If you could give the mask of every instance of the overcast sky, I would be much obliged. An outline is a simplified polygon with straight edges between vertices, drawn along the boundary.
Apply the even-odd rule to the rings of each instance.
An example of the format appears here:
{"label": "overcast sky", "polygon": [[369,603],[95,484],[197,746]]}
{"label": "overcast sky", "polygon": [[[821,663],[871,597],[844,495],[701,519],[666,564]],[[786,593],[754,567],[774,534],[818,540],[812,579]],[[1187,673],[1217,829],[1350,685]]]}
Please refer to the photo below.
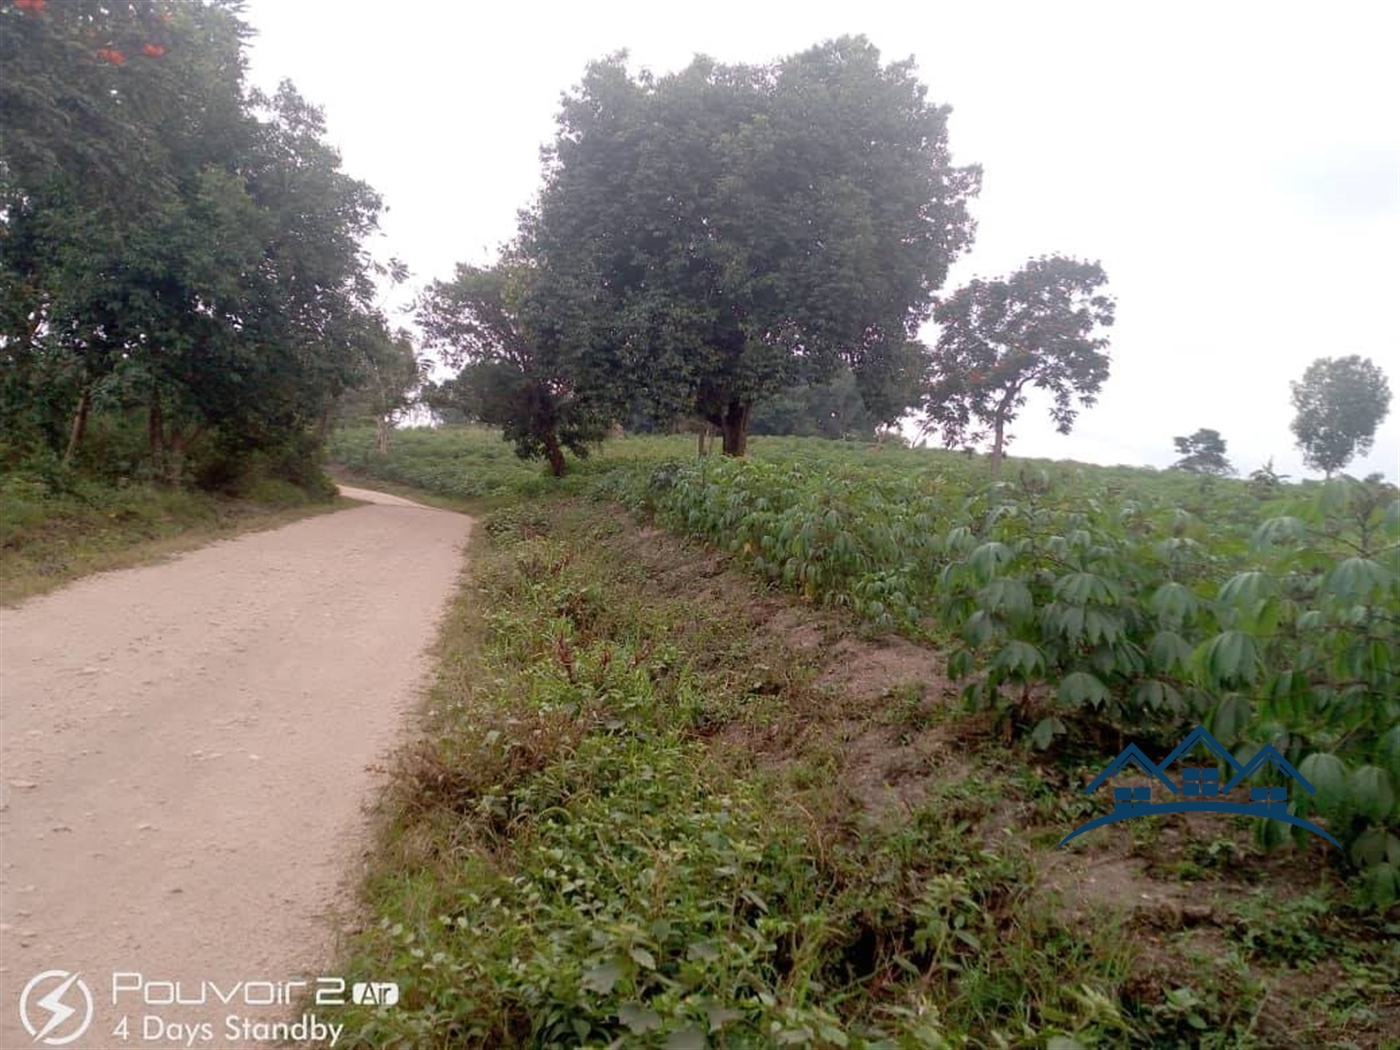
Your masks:
{"label": "overcast sky", "polygon": [[1316,356],[1367,355],[1387,370],[1396,399],[1371,454],[1348,470],[1400,476],[1400,7],[1394,0],[1107,2],[721,2],[575,3],[250,0],[252,83],[269,88],[285,76],[324,109],[348,171],[379,189],[389,206],[376,254],[406,260],[416,288],[462,261],[485,262],[514,232],[516,210],[530,202],[539,184],[539,147],[551,139],[560,94],[577,83],[586,62],[620,49],[656,73],[679,69],[697,52],[728,62],[768,61],[837,35],[863,32],[889,61],[914,56],[932,100],[951,105],[950,140],[956,162],[984,165],[976,243],[951,274],[947,291],[971,277],[1007,274],[1031,256],[1054,251],[1102,261],[1118,301],[1111,379],[1068,437],[1056,434],[1040,402],[1032,401],[1013,428],[1012,454],[1164,466],[1175,458],[1171,438],[1207,426],[1221,431],[1242,474],[1271,457],[1281,473],[1305,474],[1290,432],[1289,385]]}

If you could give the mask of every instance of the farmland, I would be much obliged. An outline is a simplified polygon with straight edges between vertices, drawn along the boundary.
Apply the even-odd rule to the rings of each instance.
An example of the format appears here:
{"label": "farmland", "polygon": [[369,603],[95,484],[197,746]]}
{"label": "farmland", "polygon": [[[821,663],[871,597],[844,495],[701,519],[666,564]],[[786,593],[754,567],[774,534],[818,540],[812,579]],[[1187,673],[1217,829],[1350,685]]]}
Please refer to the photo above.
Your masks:
{"label": "farmland", "polygon": [[[495,455],[500,440],[480,429],[397,433],[387,458],[370,452],[372,434],[350,430],[335,438],[333,455],[359,472],[495,506],[473,548],[474,570],[444,637],[430,742],[403,760],[383,864],[368,889],[381,921],[356,942],[353,965],[369,974],[390,964],[407,989],[405,1012],[357,1018],[363,1045],[513,1039],[554,1046],[623,1038],[654,1045],[902,1045],[1280,1045],[1378,1045],[1397,1031],[1399,1002],[1381,974],[1393,970],[1400,697],[1393,663],[1400,620],[1400,511],[1393,488],[1355,481],[1298,486],[1017,460],[992,484],[979,458],[812,440],[754,439],[748,461],[697,457],[688,437],[612,440],[559,484]],[[1270,742],[1318,788],[1292,804],[1330,829],[1346,853],[1269,820],[1169,818],[1053,849],[1063,834],[1107,804],[1078,792],[1129,739],[1157,757],[1199,722],[1242,760]]]}

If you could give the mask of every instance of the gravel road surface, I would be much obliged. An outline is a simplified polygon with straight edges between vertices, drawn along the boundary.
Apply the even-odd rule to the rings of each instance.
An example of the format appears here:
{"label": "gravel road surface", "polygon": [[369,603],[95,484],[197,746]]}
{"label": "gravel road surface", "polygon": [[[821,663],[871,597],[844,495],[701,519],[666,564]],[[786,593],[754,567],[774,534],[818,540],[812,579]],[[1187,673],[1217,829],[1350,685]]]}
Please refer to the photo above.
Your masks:
{"label": "gravel road surface", "polygon": [[[91,1024],[69,1047],[257,1046],[268,1030],[226,1024],[302,1016],[285,1005],[286,983],[330,977],[336,932],[348,919],[369,841],[367,810],[382,782],[375,768],[408,731],[428,666],[426,652],[458,575],[471,519],[382,494],[342,488],[368,504],[211,545],[162,564],[101,574],[0,613],[0,1048],[41,1046],[23,1026],[19,1006],[25,984],[44,971],[65,971],[35,983],[27,1003],[30,1022],[40,1034],[55,1013],[39,1003],[76,972],[94,1000]],[[57,1009],[76,1008],[44,1037],[55,1041],[76,1032],[86,1006],[76,983],[57,996]]]}

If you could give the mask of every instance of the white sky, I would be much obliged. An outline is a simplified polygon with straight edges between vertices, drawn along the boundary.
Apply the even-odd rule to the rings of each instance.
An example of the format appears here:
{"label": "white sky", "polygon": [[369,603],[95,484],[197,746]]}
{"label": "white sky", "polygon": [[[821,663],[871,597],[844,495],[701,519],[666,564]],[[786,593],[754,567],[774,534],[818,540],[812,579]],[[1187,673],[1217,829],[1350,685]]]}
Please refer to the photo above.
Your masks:
{"label": "white sky", "polygon": [[514,232],[516,210],[530,202],[539,182],[538,148],[551,139],[559,95],[577,82],[586,62],[625,47],[635,67],[679,69],[698,51],[727,62],[767,61],[843,33],[865,33],[890,61],[914,55],[932,100],[953,106],[949,137],[956,161],[985,167],[975,247],[953,270],[946,291],[972,277],[1008,274],[1032,255],[1059,252],[1102,261],[1118,301],[1111,379],[1069,436],[1058,435],[1035,399],[1014,426],[1013,454],[1164,466],[1176,459],[1171,438],[1207,426],[1221,431],[1242,474],[1273,456],[1277,471],[1305,474],[1290,432],[1289,386],[1315,357],[1361,353],[1387,369],[1395,399],[1371,454],[1348,471],[1400,476],[1400,7],[1394,0],[1023,2],[695,2],[601,3],[250,0],[244,16],[259,31],[251,46],[251,81],[268,89],[285,75],[326,114],[348,171],[379,189],[389,206],[376,254],[404,258],[414,273],[409,291],[467,261],[486,262]]}

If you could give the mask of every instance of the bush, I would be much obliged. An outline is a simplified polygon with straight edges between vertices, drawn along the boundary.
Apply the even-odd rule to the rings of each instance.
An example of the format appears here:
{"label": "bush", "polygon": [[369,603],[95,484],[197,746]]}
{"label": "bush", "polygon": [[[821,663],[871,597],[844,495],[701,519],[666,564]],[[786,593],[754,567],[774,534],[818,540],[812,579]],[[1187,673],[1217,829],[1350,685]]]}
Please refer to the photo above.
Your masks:
{"label": "bush", "polygon": [[[196,486],[203,490],[263,502],[269,501],[278,504],[299,502],[306,498],[325,500],[335,497],[336,488],[321,468],[321,449],[315,436],[309,433],[293,433],[279,443],[259,448],[251,448],[238,439],[216,434],[196,452],[188,466]],[[298,494],[293,499],[285,487],[293,489]]]}

